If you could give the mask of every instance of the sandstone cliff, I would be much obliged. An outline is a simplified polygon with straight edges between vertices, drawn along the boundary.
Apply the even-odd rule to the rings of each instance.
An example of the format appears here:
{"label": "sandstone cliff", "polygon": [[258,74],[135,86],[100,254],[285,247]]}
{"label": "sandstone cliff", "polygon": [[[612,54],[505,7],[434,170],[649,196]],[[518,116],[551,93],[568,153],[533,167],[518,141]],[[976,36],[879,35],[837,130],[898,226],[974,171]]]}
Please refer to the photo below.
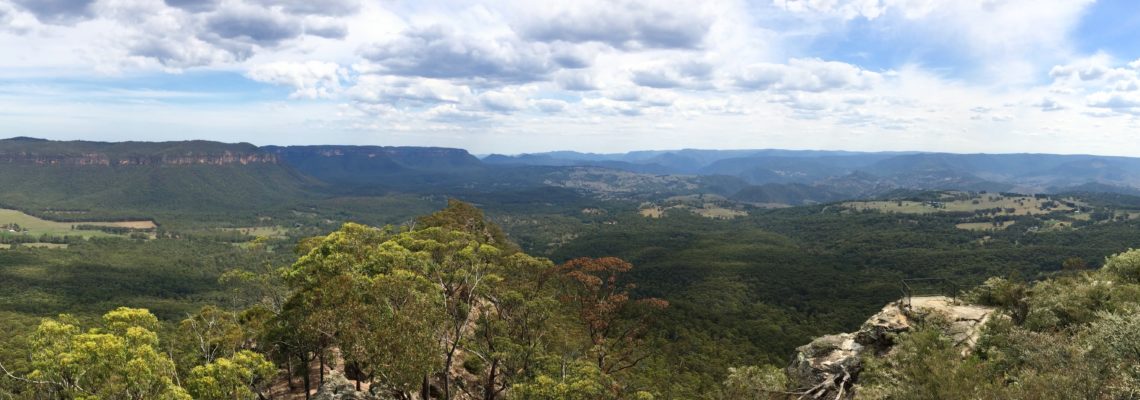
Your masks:
{"label": "sandstone cliff", "polygon": [[113,143],[78,141],[58,142],[26,138],[0,139],[0,164],[14,164],[48,166],[122,166],[145,165],[218,165],[267,163],[274,164],[278,162],[278,156],[247,143],[231,144],[201,141],[167,142],[125,142]]}
{"label": "sandstone cliff", "polygon": [[914,297],[906,301],[891,302],[866,321],[857,332],[823,336],[797,349],[792,361],[785,371],[789,381],[802,398],[821,399],[852,399],[856,397],[859,375],[862,370],[862,360],[864,356],[883,356],[893,349],[895,335],[908,331],[929,315],[937,314],[946,316],[951,322],[944,332],[967,354],[977,342],[981,328],[993,314],[993,308],[970,305],[942,296],[927,297]]}

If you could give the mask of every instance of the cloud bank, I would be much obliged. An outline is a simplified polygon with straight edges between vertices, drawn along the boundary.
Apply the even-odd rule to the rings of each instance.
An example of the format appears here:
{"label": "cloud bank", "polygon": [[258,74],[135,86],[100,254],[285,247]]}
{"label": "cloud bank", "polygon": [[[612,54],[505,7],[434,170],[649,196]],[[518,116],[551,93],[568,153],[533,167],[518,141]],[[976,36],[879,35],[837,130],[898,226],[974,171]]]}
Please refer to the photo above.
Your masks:
{"label": "cloud bank", "polygon": [[[1075,32],[1094,2],[1088,0],[941,2],[898,0],[783,1],[591,0],[545,4],[515,0],[394,2],[269,0],[0,0],[0,45],[8,57],[0,61],[0,105],[21,115],[18,123],[48,137],[118,139],[98,132],[133,123],[131,109],[84,100],[112,89],[127,93],[179,92],[186,95],[137,100],[168,113],[171,135],[261,143],[343,143],[451,145],[488,153],[563,149],[618,151],[640,148],[836,148],[860,150],[1035,151],[1117,154],[1138,152],[1132,132],[1140,125],[1140,55],[1087,43]],[[50,105],[95,117],[87,129],[53,121]],[[118,129],[117,134],[136,140],[164,140]],[[223,115],[213,127],[196,116]],[[242,119],[241,132],[221,124]]]}

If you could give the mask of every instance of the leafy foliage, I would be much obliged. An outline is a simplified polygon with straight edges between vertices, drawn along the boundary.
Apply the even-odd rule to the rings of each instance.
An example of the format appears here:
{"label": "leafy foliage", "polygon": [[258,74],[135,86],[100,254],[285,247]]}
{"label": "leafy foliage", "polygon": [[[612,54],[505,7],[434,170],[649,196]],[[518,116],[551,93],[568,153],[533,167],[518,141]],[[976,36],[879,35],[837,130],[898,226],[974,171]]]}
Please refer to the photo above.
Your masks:
{"label": "leafy foliage", "polygon": [[[1107,269],[1082,273],[1078,276],[1062,276],[1037,282],[1027,289],[999,279],[991,279],[974,291],[976,298],[994,300],[998,305],[1007,304],[1010,293],[1023,293],[1026,297],[1019,300],[1029,312],[1024,322],[1013,318],[992,318],[974,352],[965,357],[936,329],[925,328],[900,336],[897,347],[883,360],[868,359],[860,397],[896,399],[922,398],[969,399],[1064,399],[1087,398],[1128,399],[1140,395],[1140,332],[1140,283],[1128,282],[1129,269]],[[1140,251],[1131,250],[1108,258],[1105,265],[1125,265],[1140,255]],[[1003,312],[1008,315],[1020,311],[1003,306]]]}
{"label": "leafy foliage", "polygon": [[30,391],[48,397],[86,399],[115,398],[130,399],[190,399],[189,395],[176,382],[174,362],[159,350],[159,337],[154,331],[159,321],[145,309],[119,308],[104,315],[103,327],[85,331],[70,317],[62,316],[57,320],[46,320],[41,323],[32,338],[31,371],[22,381],[30,385]]}
{"label": "leafy foliage", "polygon": [[786,398],[788,382],[784,371],[771,365],[763,366],[750,366],[735,368],[729,368],[727,377],[724,383],[724,397],[728,399],[751,400],[773,400]]}
{"label": "leafy foliage", "polygon": [[261,393],[277,372],[276,366],[265,359],[263,355],[247,350],[243,350],[228,358],[219,358],[208,364],[196,367],[192,370],[187,384],[189,391],[195,399],[210,400],[261,399],[265,397]]}

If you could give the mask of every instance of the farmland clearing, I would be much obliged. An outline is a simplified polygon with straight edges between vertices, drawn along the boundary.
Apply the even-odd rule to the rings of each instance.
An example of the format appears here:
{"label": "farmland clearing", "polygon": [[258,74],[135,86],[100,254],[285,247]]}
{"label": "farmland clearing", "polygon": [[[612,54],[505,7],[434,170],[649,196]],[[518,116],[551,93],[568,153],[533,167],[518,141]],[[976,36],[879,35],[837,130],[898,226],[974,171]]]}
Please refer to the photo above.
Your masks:
{"label": "farmland clearing", "polygon": [[[99,227],[116,228],[124,228],[140,230],[152,230],[158,227],[153,221],[94,221],[72,222],[59,222],[42,219],[17,210],[5,209],[0,209],[0,236],[8,235],[53,236],[81,236],[86,238],[95,237],[110,237],[123,236],[97,230]],[[86,229],[80,229],[81,225]]]}
{"label": "farmland clearing", "polygon": [[925,214],[943,212],[973,212],[981,210],[1001,209],[998,215],[1017,215],[1043,214],[1055,211],[1068,212],[1074,211],[1074,208],[1066,204],[1071,202],[1067,200],[1059,201],[1046,197],[1024,196],[1010,196],[993,193],[984,193],[971,196],[964,196],[960,194],[943,201],[914,201],[908,200],[886,201],[864,201],[843,203],[844,207],[858,211],[871,210],[909,214]]}

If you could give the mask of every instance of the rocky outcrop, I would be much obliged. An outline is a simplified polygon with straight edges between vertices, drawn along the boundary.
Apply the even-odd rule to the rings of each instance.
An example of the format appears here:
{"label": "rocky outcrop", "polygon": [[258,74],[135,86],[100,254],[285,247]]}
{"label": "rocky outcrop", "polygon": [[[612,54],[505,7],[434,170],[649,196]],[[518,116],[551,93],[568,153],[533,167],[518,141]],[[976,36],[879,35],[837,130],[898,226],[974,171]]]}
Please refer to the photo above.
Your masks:
{"label": "rocky outcrop", "polygon": [[951,337],[964,353],[971,351],[981,334],[981,328],[994,312],[992,308],[964,304],[943,296],[913,297],[907,302],[892,302],[868,319],[857,332],[823,336],[806,345],[799,347],[785,372],[794,389],[803,394],[801,398],[824,399],[854,399],[859,374],[862,370],[862,360],[864,355],[880,356],[889,353],[895,344],[894,339],[897,334],[909,331],[916,323],[933,314],[943,315],[949,319],[945,334]]}
{"label": "rocky outcrop", "polygon": [[338,371],[331,371],[325,379],[325,383],[321,386],[317,392],[312,398],[312,400],[386,400],[389,398],[380,397],[366,391],[360,391],[356,390],[354,383],[348,380],[343,374]]}
{"label": "rocky outcrop", "polygon": [[797,353],[791,364],[786,370],[789,381],[798,389],[803,391],[806,397],[813,398],[843,399],[848,398],[861,370],[861,356],[864,346],[855,341],[856,334],[846,333],[842,334],[824,336],[814,340],[809,344],[797,348]]}

